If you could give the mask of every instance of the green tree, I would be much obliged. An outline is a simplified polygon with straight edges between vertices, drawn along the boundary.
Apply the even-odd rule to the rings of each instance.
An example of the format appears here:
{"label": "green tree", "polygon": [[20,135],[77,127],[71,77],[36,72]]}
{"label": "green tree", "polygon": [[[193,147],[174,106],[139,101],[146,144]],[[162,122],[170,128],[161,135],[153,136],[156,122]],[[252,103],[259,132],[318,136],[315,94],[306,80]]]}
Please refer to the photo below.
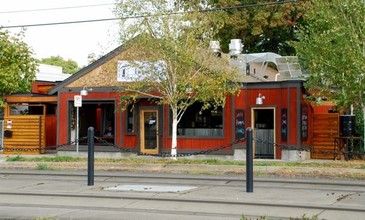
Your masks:
{"label": "green tree", "polygon": [[298,52],[298,55],[304,59],[306,68],[308,68],[310,75],[307,85],[311,89],[319,91],[318,94],[337,101],[339,106],[348,109],[350,105],[362,108],[365,119],[365,24],[365,2],[362,0],[312,0],[312,10],[305,14],[305,18],[307,24],[299,27],[299,33],[300,41],[293,44]]}
{"label": "green tree", "polygon": [[229,68],[228,59],[221,58],[209,51],[209,43],[215,33],[217,23],[212,22],[210,13],[183,13],[183,6],[174,1],[166,0],[148,0],[132,1],[123,1],[119,4],[120,16],[145,15],[140,19],[125,21],[122,32],[122,42],[126,42],[126,51],[124,55],[125,59],[130,61],[132,66],[140,71],[129,79],[130,83],[126,83],[120,88],[125,92],[120,98],[126,102],[134,102],[139,96],[147,96],[159,104],[164,104],[170,107],[172,114],[172,135],[171,156],[176,159],[177,149],[177,126],[186,109],[195,102],[204,103],[203,108],[215,106],[224,106],[227,94],[238,92],[238,86],[232,82],[237,82],[236,70]]}
{"label": "green tree", "polygon": [[70,74],[74,74],[75,73],[80,69],[78,66],[77,62],[74,61],[70,59],[68,60],[63,59],[61,56],[52,56],[50,57],[41,59],[40,63],[45,64],[53,65],[62,67],[64,73]]}
{"label": "green tree", "polygon": [[290,45],[290,41],[296,39],[296,28],[299,24],[304,23],[303,15],[308,9],[310,5],[310,1],[285,1],[251,0],[210,0],[210,5],[215,8],[229,8],[220,13],[216,13],[216,19],[223,21],[224,25],[219,31],[216,37],[220,39],[223,50],[227,52],[230,39],[241,39],[244,45],[243,51],[246,53],[267,52],[272,52],[284,55],[294,55],[295,51],[292,45]]}
{"label": "green tree", "polygon": [[0,27],[0,106],[4,105],[3,104],[3,97],[17,92],[25,92],[30,90],[32,82],[34,81],[37,69],[37,65],[36,60],[33,56],[33,53],[29,47],[22,41],[24,34],[23,32],[13,35],[8,32],[3,30]]}

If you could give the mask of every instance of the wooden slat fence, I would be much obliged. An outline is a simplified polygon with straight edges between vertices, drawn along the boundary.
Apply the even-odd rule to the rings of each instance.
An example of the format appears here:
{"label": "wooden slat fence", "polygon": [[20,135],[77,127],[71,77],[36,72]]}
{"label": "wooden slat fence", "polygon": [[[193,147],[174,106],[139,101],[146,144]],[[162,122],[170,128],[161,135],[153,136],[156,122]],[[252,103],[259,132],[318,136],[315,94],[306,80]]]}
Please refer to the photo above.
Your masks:
{"label": "wooden slat fence", "polygon": [[334,137],[339,136],[339,113],[324,113],[322,114],[313,114],[313,150],[311,154],[311,158],[316,159],[334,159],[334,153],[326,153],[325,151],[334,151]]}
{"label": "wooden slat fence", "polygon": [[[25,116],[17,116],[5,117],[4,122],[4,131],[11,131],[11,137],[4,137],[4,154],[38,154],[45,153],[46,149],[45,123],[44,116],[27,115]],[[11,128],[7,127],[9,123],[7,122],[11,122]]]}

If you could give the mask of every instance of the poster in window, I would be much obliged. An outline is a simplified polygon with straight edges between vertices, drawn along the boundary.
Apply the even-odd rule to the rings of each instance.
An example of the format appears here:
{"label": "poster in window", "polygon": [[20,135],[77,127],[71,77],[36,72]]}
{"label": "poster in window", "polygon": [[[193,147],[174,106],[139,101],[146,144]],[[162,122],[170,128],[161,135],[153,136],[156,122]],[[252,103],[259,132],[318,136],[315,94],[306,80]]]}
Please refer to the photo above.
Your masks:
{"label": "poster in window", "polygon": [[244,138],[245,136],[245,127],[244,114],[244,110],[242,109],[237,109],[235,113],[235,134],[236,140],[239,140]]}
{"label": "poster in window", "polygon": [[308,106],[304,105],[302,105],[301,108],[301,139],[303,140],[307,140],[308,136]]}
{"label": "poster in window", "polygon": [[288,122],[287,113],[287,109],[285,108],[283,109],[281,109],[281,141],[286,142],[287,140],[288,131],[287,133],[288,126],[287,124]]}

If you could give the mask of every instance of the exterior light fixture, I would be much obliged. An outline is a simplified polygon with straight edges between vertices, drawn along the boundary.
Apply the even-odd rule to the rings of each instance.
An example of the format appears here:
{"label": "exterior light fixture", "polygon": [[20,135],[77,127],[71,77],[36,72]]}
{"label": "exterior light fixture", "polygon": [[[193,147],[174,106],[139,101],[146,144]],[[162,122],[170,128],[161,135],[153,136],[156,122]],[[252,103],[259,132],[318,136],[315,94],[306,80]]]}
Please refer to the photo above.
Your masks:
{"label": "exterior light fixture", "polygon": [[88,95],[88,91],[92,91],[92,88],[87,88],[85,85],[81,91],[80,90],[80,95],[83,96],[87,96]]}
{"label": "exterior light fixture", "polygon": [[256,99],[256,104],[258,105],[262,105],[263,103],[264,98],[265,100],[265,96],[262,96],[260,92],[258,96]]}

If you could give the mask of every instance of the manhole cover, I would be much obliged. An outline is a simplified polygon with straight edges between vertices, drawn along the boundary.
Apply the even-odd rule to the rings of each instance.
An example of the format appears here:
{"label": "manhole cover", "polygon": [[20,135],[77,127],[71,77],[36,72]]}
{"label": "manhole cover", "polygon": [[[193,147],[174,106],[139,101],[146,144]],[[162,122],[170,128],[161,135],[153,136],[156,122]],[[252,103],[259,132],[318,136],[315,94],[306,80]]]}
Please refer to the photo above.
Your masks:
{"label": "manhole cover", "polygon": [[104,188],[104,190],[126,191],[141,191],[146,192],[144,191],[153,192],[179,192],[194,189],[197,187],[183,186],[163,185],[119,185],[112,187]]}

